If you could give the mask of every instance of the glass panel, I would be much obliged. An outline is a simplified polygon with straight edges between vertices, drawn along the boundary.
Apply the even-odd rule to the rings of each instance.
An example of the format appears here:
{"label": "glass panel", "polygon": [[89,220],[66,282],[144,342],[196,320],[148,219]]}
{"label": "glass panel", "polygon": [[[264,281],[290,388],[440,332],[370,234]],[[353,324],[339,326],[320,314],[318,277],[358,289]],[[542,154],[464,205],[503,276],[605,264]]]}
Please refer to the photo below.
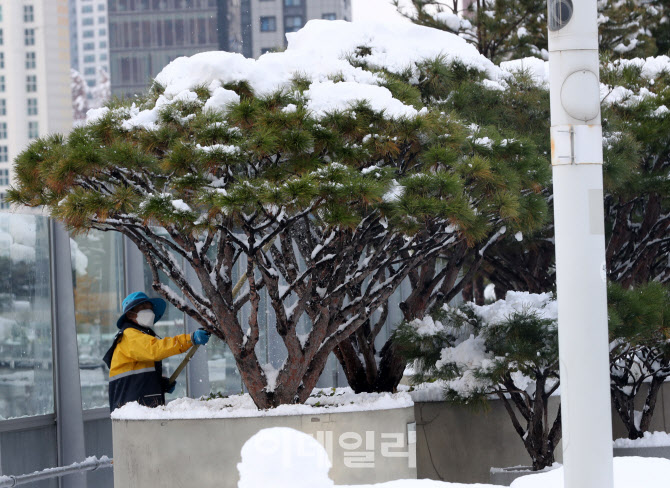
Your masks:
{"label": "glass panel", "polygon": [[85,409],[109,406],[108,387],[109,372],[102,359],[117,332],[116,322],[121,313],[121,305],[124,295],[123,242],[121,234],[108,232],[92,231],[85,235],[76,236],[70,240],[72,261],[76,324],[82,397],[82,404]]}
{"label": "glass panel", "polygon": [[41,216],[0,213],[0,419],[53,413],[54,407],[52,345],[52,330],[48,219]]}

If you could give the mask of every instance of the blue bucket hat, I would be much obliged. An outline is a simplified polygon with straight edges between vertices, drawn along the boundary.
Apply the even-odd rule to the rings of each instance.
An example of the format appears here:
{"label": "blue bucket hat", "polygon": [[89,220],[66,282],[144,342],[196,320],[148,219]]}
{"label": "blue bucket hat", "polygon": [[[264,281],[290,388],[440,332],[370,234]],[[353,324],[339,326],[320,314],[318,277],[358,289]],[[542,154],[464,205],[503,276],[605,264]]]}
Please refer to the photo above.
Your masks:
{"label": "blue bucket hat", "polygon": [[117,321],[117,326],[120,330],[126,320],[126,313],[131,310],[136,306],[149,301],[152,305],[154,314],[155,314],[154,323],[156,323],[163,315],[168,304],[161,298],[150,298],[143,292],[133,292],[126,297],[122,302],[123,312],[121,316]]}

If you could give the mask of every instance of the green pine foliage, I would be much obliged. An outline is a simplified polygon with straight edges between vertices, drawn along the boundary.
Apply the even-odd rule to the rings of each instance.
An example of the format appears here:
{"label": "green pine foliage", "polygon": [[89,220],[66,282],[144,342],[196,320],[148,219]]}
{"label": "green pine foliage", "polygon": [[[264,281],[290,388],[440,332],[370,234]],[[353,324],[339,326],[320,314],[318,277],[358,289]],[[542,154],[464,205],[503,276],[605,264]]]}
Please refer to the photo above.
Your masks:
{"label": "green pine foliage", "polygon": [[[500,400],[505,407],[511,421],[533,462],[533,469],[538,470],[554,464],[554,450],[561,438],[560,405],[556,412],[549,399],[559,386],[558,361],[558,337],[555,314],[546,312],[555,306],[548,295],[543,295],[525,305],[506,307],[504,301],[481,308],[469,302],[458,308],[443,307],[434,310],[432,316],[403,323],[394,334],[394,340],[400,344],[410,367],[414,370],[413,383],[435,382],[443,388],[445,399],[453,403],[467,405],[476,409],[487,409],[492,398]],[[521,294],[517,297],[522,301],[531,297]]]}

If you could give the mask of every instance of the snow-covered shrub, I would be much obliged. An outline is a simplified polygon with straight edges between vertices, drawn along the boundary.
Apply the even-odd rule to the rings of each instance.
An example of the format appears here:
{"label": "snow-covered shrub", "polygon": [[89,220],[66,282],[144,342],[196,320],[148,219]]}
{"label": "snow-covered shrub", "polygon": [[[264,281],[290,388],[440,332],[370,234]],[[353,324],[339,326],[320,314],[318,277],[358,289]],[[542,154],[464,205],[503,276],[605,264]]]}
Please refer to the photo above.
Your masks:
{"label": "snow-covered shrub", "polygon": [[[481,256],[490,243],[506,234],[540,226],[547,208],[537,191],[547,179],[549,165],[534,140],[498,124],[474,124],[470,119],[498,104],[511,113],[513,98],[501,90],[516,83],[514,76],[500,69],[457,36],[419,26],[312,21],[300,32],[289,34],[288,50],[252,60],[233,53],[211,52],[178,59],[163,69],[149,93],[132,101],[117,101],[88,113],[87,123],[65,137],[56,134],[36,141],[16,159],[17,187],[10,192],[13,202],[45,206],[74,232],[96,229],[121,232],[136,244],[151,266],[154,290],[228,344],[246,386],[260,408],[306,401],[331,354],[341,344],[351,344],[338,355],[351,373],[361,361],[356,346],[365,344],[366,383],[356,391],[374,387],[378,372],[374,338],[384,323],[370,320],[405,278],[418,271],[435,286],[451,279],[471,256]],[[269,318],[285,348],[283,364],[263,364],[258,354],[261,293],[265,294],[273,312]],[[429,271],[442,256],[455,258],[450,277]],[[198,283],[189,282],[183,262],[193,269]],[[161,272],[173,282],[181,296],[160,280]]]}
{"label": "snow-covered shrub", "polygon": [[533,470],[539,470],[554,464],[554,450],[561,438],[561,420],[560,407],[554,419],[549,416],[549,399],[559,388],[559,374],[557,320],[557,306],[551,294],[531,294],[524,292],[508,292],[505,299],[483,306],[467,303],[457,309],[446,306],[434,311],[431,317],[404,323],[396,332],[396,340],[402,344],[415,372],[413,382],[437,381],[443,388],[446,400],[475,407],[486,407],[491,399],[500,399],[532,460]]}
{"label": "snow-covered shrub", "polygon": [[[616,411],[627,429],[629,439],[641,438],[648,431],[662,383],[670,376],[670,289],[658,283],[651,283],[637,288],[628,289],[615,285],[610,285],[608,291],[610,343],[610,371],[612,400]],[[642,410],[638,410],[639,396],[644,398]]]}

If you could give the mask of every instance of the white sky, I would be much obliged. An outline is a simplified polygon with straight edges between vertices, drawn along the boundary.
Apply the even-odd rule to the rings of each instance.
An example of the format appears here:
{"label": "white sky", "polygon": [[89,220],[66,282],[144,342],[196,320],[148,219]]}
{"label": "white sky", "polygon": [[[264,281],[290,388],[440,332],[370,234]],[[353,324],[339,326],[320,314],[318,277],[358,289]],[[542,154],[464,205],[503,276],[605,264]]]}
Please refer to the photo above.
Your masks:
{"label": "white sky", "polygon": [[376,20],[380,21],[403,20],[408,21],[398,13],[393,5],[391,0],[352,0],[352,21]]}

